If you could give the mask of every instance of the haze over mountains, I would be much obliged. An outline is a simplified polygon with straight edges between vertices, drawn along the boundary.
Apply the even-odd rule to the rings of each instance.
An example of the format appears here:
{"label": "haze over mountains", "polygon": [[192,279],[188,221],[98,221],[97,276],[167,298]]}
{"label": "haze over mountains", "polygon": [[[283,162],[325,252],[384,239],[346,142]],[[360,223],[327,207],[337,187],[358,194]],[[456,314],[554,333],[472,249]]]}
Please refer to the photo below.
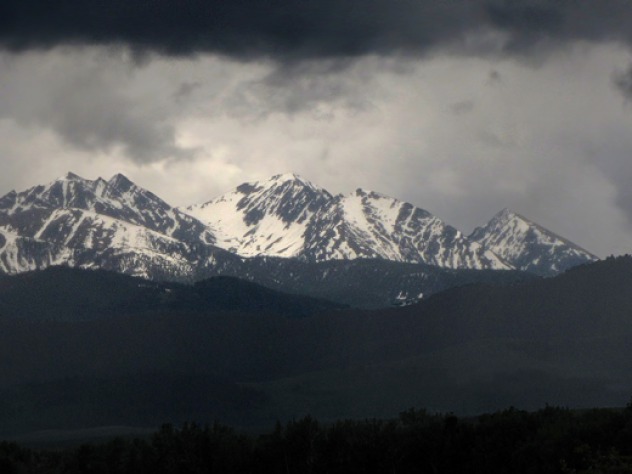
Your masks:
{"label": "haze over mountains", "polygon": [[451,270],[526,270],[542,275],[552,275],[578,264],[596,260],[595,256],[525,218],[506,210],[468,237],[421,208],[374,192],[360,189],[346,195],[335,195],[293,174],[277,175],[265,181],[242,184],[233,191],[203,204],[177,209],[118,173],[109,180],[88,180],[71,173],[46,185],[40,185],[18,193],[13,191],[0,198],[0,271],[11,274],[59,265],[83,268],[100,268],[152,279],[175,280],[194,280],[217,274],[230,274],[249,278],[245,265],[252,265],[251,259],[264,257],[293,258],[310,263],[375,259],[412,264],[421,264]]}

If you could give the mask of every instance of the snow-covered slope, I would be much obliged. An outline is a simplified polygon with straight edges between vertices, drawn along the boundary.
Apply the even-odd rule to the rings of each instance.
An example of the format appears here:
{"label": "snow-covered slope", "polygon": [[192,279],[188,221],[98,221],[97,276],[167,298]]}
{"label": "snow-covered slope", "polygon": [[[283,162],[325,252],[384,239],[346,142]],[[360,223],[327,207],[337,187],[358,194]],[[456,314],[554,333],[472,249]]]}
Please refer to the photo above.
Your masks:
{"label": "snow-covered slope", "polygon": [[247,183],[238,186],[235,190],[203,204],[187,207],[183,211],[206,223],[212,230],[216,238],[216,245],[244,256],[271,255],[282,257],[293,257],[298,255],[303,247],[304,233],[316,214],[320,212],[334,198],[331,194],[294,174],[275,175],[267,181]]}
{"label": "snow-covered slope", "polygon": [[168,276],[181,279],[190,276],[199,257],[195,253],[198,248],[210,247],[215,238],[204,224],[170,206],[151,193],[137,186],[120,174],[107,181],[100,178],[91,182],[69,172],[69,174],[44,186],[37,186],[20,193],[11,192],[0,199],[0,249],[0,268],[7,274],[42,268],[52,265],[65,265],[92,268],[104,268],[145,277]]}
{"label": "snow-covered slope", "polygon": [[316,262],[338,259],[377,258],[412,263],[425,263],[447,268],[506,269],[511,267],[477,243],[470,241],[458,231],[426,211],[404,202],[372,192],[359,189],[350,194],[334,196],[293,173],[275,176],[266,181],[243,184],[231,192],[204,204],[188,207],[184,211],[209,225],[217,237],[216,245],[244,256],[264,255],[282,257],[296,257]]}
{"label": "snow-covered slope", "polygon": [[214,273],[248,277],[244,259],[250,257],[296,258],[306,263],[361,259],[377,259],[395,262],[425,264],[449,270],[474,269],[523,269],[547,275],[556,273],[576,264],[594,260],[593,255],[518,215],[505,211],[468,237],[430,213],[411,204],[370,191],[360,189],[345,195],[334,195],[294,174],[277,175],[267,180],[243,184],[231,192],[206,203],[178,210],[118,173],[108,181],[101,178],[91,181],[71,173],[46,185],[37,186],[18,193],[13,191],[0,198],[0,272],[11,274],[58,265],[107,269],[148,278],[190,280]]}
{"label": "snow-covered slope", "polygon": [[[11,192],[0,199],[0,212],[8,216],[15,216],[28,214],[33,215],[44,213],[53,209],[81,209],[131,223],[168,236],[187,241],[200,241],[204,243],[213,244],[214,238],[207,227],[189,216],[173,208],[152,193],[137,186],[120,173],[106,181],[100,178],[93,181],[84,179],[72,173],[67,175],[44,186],[37,186],[20,193]],[[28,230],[22,227],[21,231]]]}
{"label": "snow-covered slope", "polygon": [[0,227],[0,272],[11,274],[35,270],[49,265],[42,262],[50,262],[51,258],[50,247],[48,243],[27,237],[22,237],[9,227]]}
{"label": "snow-covered slope", "polygon": [[487,248],[518,269],[528,271],[545,276],[555,274],[577,265],[594,261],[598,258],[585,250],[522,216],[507,209],[505,209],[496,215],[485,225],[474,230],[470,238]]}
{"label": "snow-covered slope", "polygon": [[424,263],[446,268],[463,269],[505,269],[510,268],[495,255],[485,250],[478,244],[470,241],[458,231],[426,211],[408,203],[373,192],[359,189],[350,194],[337,196],[324,211],[316,215],[313,224],[308,226],[305,236],[305,245],[301,254],[310,260],[323,261],[335,259],[376,258],[411,263]]}

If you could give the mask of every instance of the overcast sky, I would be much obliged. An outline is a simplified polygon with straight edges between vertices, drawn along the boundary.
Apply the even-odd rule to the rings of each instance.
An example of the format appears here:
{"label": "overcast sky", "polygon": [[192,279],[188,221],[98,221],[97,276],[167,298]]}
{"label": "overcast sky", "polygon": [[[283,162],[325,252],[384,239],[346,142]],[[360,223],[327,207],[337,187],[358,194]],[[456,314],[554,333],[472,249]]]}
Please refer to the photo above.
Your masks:
{"label": "overcast sky", "polygon": [[177,206],[207,201],[243,182],[293,171],[337,194],[361,187],[404,199],[429,211],[467,233],[503,208],[509,207],[603,257],[632,251],[632,0],[249,0],[181,1],[0,0],[0,194],[48,182],[70,171],[91,179],[120,172]]}

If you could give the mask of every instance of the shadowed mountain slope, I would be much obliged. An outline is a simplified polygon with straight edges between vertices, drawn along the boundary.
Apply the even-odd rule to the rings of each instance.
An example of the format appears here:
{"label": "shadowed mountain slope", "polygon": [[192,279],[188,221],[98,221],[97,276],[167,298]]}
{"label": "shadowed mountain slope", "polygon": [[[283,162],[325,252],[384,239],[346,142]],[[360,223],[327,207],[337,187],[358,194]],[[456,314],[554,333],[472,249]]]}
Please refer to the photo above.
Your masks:
{"label": "shadowed mountain slope", "polygon": [[[62,413],[78,413],[73,426],[90,426],[91,420],[122,422],[115,409],[90,402],[94,387],[117,389],[116,400],[126,399],[120,390],[129,390],[134,400],[146,400],[135,392],[140,386],[121,382],[121,378],[160,374],[170,380],[182,373],[204,379],[207,406],[224,407],[207,413],[209,417],[236,419],[247,405],[249,410],[239,423],[257,424],[309,414],[324,418],[390,416],[410,406],[469,414],[511,406],[534,409],[547,403],[576,407],[625,405],[632,392],[632,291],[632,257],[621,257],[575,268],[557,277],[501,286],[476,284],[448,290],[408,307],[374,311],[345,310],[327,311],[306,318],[238,311],[200,311],[180,306],[125,317],[101,318],[85,322],[0,319],[0,419],[7,427],[60,428],[64,418],[37,404],[39,390],[59,392]],[[201,416],[199,398],[190,407],[152,402],[164,420]],[[217,380],[236,389],[241,386],[254,390],[243,396],[258,402],[228,410]],[[190,387],[184,384],[172,394],[180,400],[193,400]],[[22,419],[35,411],[41,414],[35,421]],[[83,405],[85,412],[74,410]]]}
{"label": "shadowed mountain slope", "polygon": [[340,309],[344,306],[317,298],[284,293],[232,277],[214,277],[191,285],[153,282],[112,272],[83,270],[60,267],[52,267],[42,271],[27,273],[0,279],[0,317],[7,319],[81,321],[169,311],[185,311],[205,313],[223,311],[257,312],[297,317],[306,316],[320,312]]}

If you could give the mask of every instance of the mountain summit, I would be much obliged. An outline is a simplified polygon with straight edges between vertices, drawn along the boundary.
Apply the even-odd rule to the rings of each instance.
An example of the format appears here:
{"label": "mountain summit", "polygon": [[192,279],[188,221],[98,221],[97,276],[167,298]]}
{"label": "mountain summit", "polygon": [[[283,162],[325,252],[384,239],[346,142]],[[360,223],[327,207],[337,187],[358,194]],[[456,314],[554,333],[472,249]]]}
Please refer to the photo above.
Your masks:
{"label": "mountain summit", "polygon": [[187,207],[183,210],[208,225],[217,237],[217,245],[230,251],[245,256],[263,255],[281,257],[293,257],[315,262],[362,258],[376,258],[411,263],[424,263],[446,268],[491,269],[507,269],[511,267],[477,243],[470,241],[458,231],[426,211],[411,204],[370,191],[359,189],[349,194],[335,196],[325,190],[294,174],[276,175],[269,180],[242,184],[225,195],[200,205]]}
{"label": "mountain summit", "polygon": [[4,243],[0,249],[0,270],[11,274],[59,264],[89,268],[106,268],[141,276],[155,276],[158,269],[166,275],[188,275],[193,271],[189,258],[184,256],[192,245],[204,247],[212,245],[215,239],[212,233],[204,224],[172,207],[150,192],[136,185],[120,173],[106,181],[100,178],[94,181],[84,179],[73,173],[68,174],[46,185],[36,186],[19,193],[12,192],[0,199],[0,234]]}
{"label": "mountain summit", "polygon": [[302,239],[312,218],[325,207],[334,198],[329,192],[292,173],[273,176],[269,180],[245,183],[230,192],[203,204],[191,206],[181,210],[207,224],[213,231],[217,238],[217,245],[228,250],[244,256],[271,255],[282,257],[296,257],[302,248]]}
{"label": "mountain summit", "polygon": [[508,209],[503,209],[485,225],[477,228],[471,233],[470,238],[490,250],[517,269],[527,271],[545,276],[555,274],[580,264],[598,260],[596,256],[576,245],[522,216]]}

